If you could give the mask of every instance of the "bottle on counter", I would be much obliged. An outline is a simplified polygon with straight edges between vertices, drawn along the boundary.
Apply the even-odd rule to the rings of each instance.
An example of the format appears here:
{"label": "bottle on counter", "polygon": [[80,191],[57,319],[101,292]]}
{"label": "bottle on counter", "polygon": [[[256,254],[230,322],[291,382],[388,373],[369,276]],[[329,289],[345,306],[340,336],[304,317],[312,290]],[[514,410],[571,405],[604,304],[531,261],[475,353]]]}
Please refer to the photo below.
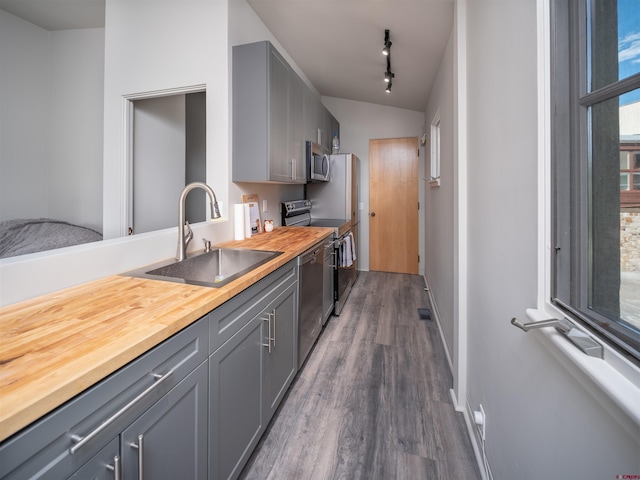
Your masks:
{"label": "bottle on counter", "polygon": [[332,154],[336,154],[339,153],[340,147],[340,142],[338,136],[337,131],[333,131],[332,150]]}

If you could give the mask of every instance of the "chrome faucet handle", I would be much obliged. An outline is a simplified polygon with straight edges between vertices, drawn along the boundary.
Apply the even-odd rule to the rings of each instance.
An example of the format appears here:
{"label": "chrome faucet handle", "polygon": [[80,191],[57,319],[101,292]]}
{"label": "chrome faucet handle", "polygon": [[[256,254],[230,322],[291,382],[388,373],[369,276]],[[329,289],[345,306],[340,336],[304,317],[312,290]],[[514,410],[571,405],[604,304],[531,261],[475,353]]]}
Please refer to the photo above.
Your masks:
{"label": "chrome faucet handle", "polygon": [[179,234],[177,252],[176,256],[176,260],[181,261],[186,259],[186,251],[189,244],[193,237],[193,232],[187,220],[184,225],[182,231],[179,227]]}
{"label": "chrome faucet handle", "polygon": [[186,221],[185,224],[186,231],[185,236],[185,249],[193,238],[193,232],[190,226],[188,221]]}

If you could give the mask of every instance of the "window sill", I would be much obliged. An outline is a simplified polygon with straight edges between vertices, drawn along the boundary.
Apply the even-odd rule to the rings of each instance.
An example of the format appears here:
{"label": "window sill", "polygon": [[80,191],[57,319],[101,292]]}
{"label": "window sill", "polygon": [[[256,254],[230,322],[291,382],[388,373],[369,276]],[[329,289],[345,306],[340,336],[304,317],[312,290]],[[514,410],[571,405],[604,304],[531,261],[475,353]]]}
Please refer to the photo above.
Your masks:
{"label": "window sill", "polygon": [[[545,339],[544,344],[551,352],[603,406],[609,407],[608,402],[613,403],[624,416],[611,412],[623,427],[635,438],[640,438],[640,369],[620,356],[604,343],[604,359],[594,358],[583,353],[553,327],[537,329],[541,337]],[[561,318],[566,316],[550,304],[546,304],[544,310],[538,309],[529,309],[525,312],[530,321],[539,321],[553,317]],[[629,425],[629,420],[633,420],[633,425]]]}

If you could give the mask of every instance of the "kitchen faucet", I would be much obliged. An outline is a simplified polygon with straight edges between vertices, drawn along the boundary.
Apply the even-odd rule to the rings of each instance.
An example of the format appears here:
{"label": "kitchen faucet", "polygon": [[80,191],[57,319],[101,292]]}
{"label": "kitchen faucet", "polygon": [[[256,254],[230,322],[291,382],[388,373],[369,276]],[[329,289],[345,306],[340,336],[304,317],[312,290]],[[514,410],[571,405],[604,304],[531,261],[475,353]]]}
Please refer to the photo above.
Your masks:
{"label": "kitchen faucet", "polygon": [[181,261],[186,259],[186,251],[188,243],[193,238],[193,233],[187,223],[187,239],[185,236],[185,206],[187,194],[195,188],[200,188],[207,192],[210,200],[211,210],[211,220],[213,220],[221,217],[215,193],[207,184],[200,182],[194,182],[185,186],[180,196],[179,205],[178,242],[178,246],[176,260]]}

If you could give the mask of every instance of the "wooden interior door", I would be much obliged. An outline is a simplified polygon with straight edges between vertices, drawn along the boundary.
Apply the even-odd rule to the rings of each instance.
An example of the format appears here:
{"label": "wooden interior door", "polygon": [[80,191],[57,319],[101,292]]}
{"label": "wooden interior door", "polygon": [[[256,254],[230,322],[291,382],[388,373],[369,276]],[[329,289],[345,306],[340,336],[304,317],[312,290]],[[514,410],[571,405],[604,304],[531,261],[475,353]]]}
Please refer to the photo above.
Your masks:
{"label": "wooden interior door", "polygon": [[418,232],[418,137],[370,140],[370,183],[369,187],[370,197],[370,269],[376,271],[417,274],[419,261]]}

